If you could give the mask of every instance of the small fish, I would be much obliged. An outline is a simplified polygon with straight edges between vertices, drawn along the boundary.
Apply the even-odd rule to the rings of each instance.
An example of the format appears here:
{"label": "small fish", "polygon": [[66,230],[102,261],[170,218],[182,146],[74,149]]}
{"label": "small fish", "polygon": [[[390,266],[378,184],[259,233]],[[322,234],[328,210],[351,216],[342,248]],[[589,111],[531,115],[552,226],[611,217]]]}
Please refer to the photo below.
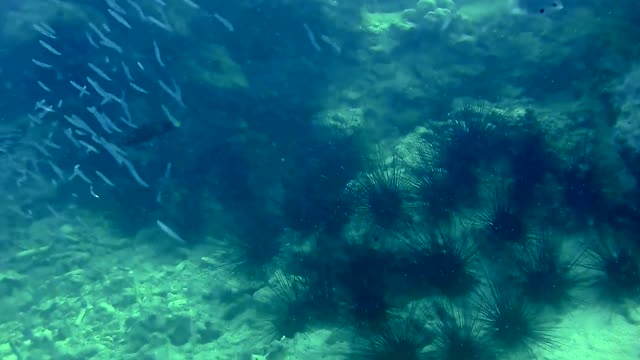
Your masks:
{"label": "small fish", "polygon": [[148,91],[142,88],[136,84],[132,82],[130,82],[129,85],[135,90],[139,92],[144,94],[148,94]]}
{"label": "small fish", "polygon": [[91,78],[87,76],[86,78],[89,83],[94,89],[97,93],[103,97],[103,103],[100,105],[103,105],[108,102],[112,100],[114,100],[114,96],[103,89],[100,85],[100,84]]}
{"label": "small fish", "polygon": [[42,68],[48,69],[52,68],[52,65],[45,63],[35,59],[31,59],[34,64]]}
{"label": "small fish", "polygon": [[198,4],[191,0],[183,0],[183,2],[194,9],[200,9],[200,6]]}
{"label": "small fish", "polygon": [[73,131],[69,128],[68,128],[64,130],[65,137],[66,136],[76,147],[80,148],[81,145],[80,144],[73,136]]}
{"label": "small fish", "polygon": [[125,158],[121,156],[118,160],[120,164],[125,166],[127,168],[134,179],[138,184],[146,188],[150,188],[149,184],[144,181],[137,172],[135,168],[128,159]]}
{"label": "small fish", "polygon": [[[112,49],[119,53],[123,53],[122,47],[117,44],[112,40],[107,37],[94,23],[90,22],[89,21],[88,25],[100,38],[99,44]],[[91,41],[92,40],[88,34],[87,36],[89,40],[94,45],[98,45]],[[102,27],[108,29],[108,27],[105,23]]]}
{"label": "small fish", "polygon": [[37,83],[41,88],[47,92],[51,92],[51,89],[41,81],[39,80],[38,79]]}
{"label": "small fish", "polygon": [[122,15],[115,11],[111,9],[108,9],[108,13],[119,23],[129,29],[132,29],[131,25],[126,21]]}
{"label": "small fish", "polygon": [[234,32],[234,27],[231,22],[217,13],[214,13],[213,16],[216,20],[222,24],[229,32]]}
{"label": "small fish", "polygon": [[160,50],[156,42],[154,41],[153,40],[154,51],[156,59],[158,63],[161,67],[165,67],[165,65],[162,59],[160,52]]}
{"label": "small fish", "polygon": [[163,104],[161,104],[161,108],[167,118],[175,127],[179,127],[181,126],[181,122],[174,117],[169,111],[167,107]]}
{"label": "small fish", "polygon": [[172,78],[172,82],[174,89],[174,90],[170,89],[168,85],[161,79],[157,80],[161,88],[177,102],[183,107],[186,107],[182,99],[182,93],[180,88],[176,82]]}
{"label": "small fish", "polygon": [[324,43],[328,45],[333,49],[336,54],[340,54],[342,50],[338,43],[328,36],[321,33],[320,38]]}
{"label": "small fish", "polygon": [[172,28],[166,23],[159,20],[152,16],[148,16],[147,15],[146,20],[164,30],[169,31],[167,32],[172,32]]}
{"label": "small fish", "polygon": [[33,28],[41,34],[51,39],[56,39],[55,32],[49,31],[54,29],[49,28],[48,30],[45,26],[42,26],[45,24],[33,24]]}
{"label": "small fish", "polygon": [[46,104],[46,100],[45,99],[41,99],[43,100],[40,100],[35,103],[34,110],[36,110],[42,108],[42,106]]}
{"label": "small fish", "polygon": [[156,222],[160,229],[166,234],[170,237],[180,242],[181,243],[186,244],[186,241],[181,237],[174,231],[160,220],[157,220]]}
{"label": "small fish", "polygon": [[561,1],[547,0],[512,0],[512,7],[511,12],[516,15],[539,14],[550,14],[562,10],[564,7]]}
{"label": "small fish", "polygon": [[95,193],[92,183],[90,186],[90,193],[93,197],[97,198],[101,197],[99,195]]}
{"label": "small fish", "polygon": [[61,149],[61,146],[55,143],[51,140],[52,135],[53,137],[53,132],[50,132],[48,139],[44,140],[44,145],[48,146],[55,149]]}
{"label": "small fish", "polygon": [[65,180],[64,172],[55,164],[50,160],[48,160],[48,163],[60,180]]}
{"label": "small fish", "polygon": [[74,81],[70,79],[70,83],[76,90],[80,91],[80,92],[79,96],[81,97],[86,94],[86,95],[90,95],[90,94],[87,90],[87,86],[81,86]]}
{"label": "small fish", "polygon": [[101,69],[92,63],[90,61],[87,66],[99,76],[104,79],[108,81],[112,81],[112,79]]}
{"label": "small fish", "polygon": [[95,48],[99,48],[99,46],[95,41],[92,36],[89,32],[85,32],[85,34],[89,43]]}
{"label": "small fish", "polygon": [[88,143],[82,140],[78,140],[78,143],[84,147],[85,149],[86,154],[93,152],[97,154],[101,153],[95,147]]}
{"label": "small fish", "polygon": [[67,180],[67,181],[71,181],[72,180],[76,177],[79,177],[84,181],[89,184],[93,184],[93,183],[80,169],[80,165],[78,164],[77,163],[74,167],[74,169],[72,174]]}
{"label": "small fish", "polygon": [[56,32],[52,27],[47,24],[43,22],[42,21],[39,25],[43,27],[46,31],[54,35],[56,34]]}
{"label": "small fish", "polygon": [[126,0],[132,8],[134,8],[137,12],[140,19],[144,20],[146,17],[146,16],[143,11],[141,6],[139,4],[132,0]]}
{"label": "small fish", "polygon": [[42,40],[39,40],[39,42],[43,48],[55,55],[60,56],[62,55],[59,51],[54,48],[49,44],[46,42]]}
{"label": "small fish", "polygon": [[321,52],[322,50],[318,43],[314,34],[310,27],[305,23],[304,22],[303,26],[309,40],[311,44],[316,51]]}
{"label": "small fish", "polygon": [[106,0],[108,6],[112,9],[123,15],[126,15],[126,11],[119,5],[117,4],[116,0]]}
{"label": "small fish", "polygon": [[99,177],[108,185],[112,187],[115,187],[115,184],[107,177],[101,172],[97,170],[95,172],[98,177]]}
{"label": "small fish", "polygon": [[129,81],[133,81],[133,77],[132,76],[129,68],[123,60],[121,63],[125,75]]}

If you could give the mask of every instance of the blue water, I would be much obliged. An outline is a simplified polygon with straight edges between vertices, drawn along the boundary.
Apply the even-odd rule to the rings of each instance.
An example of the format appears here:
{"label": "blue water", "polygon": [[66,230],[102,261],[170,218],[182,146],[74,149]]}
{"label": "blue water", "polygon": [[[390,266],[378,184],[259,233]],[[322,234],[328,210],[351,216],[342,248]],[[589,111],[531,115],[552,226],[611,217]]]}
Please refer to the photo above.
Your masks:
{"label": "blue water", "polygon": [[482,360],[497,359],[639,359],[640,287],[640,190],[640,52],[637,2],[497,0],[344,1],[84,0],[25,0],[0,3],[0,119],[0,359],[270,359]]}

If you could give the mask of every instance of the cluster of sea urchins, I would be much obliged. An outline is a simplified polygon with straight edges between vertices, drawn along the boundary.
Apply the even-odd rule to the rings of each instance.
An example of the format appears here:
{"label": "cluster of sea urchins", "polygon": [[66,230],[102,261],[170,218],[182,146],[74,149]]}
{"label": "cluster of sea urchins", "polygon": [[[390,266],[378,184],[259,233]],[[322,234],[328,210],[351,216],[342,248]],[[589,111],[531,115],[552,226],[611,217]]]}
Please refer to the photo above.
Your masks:
{"label": "cluster of sea urchins", "polygon": [[[571,309],[571,305],[588,297],[609,305],[624,306],[624,299],[640,299],[639,243],[592,234],[577,243],[538,216],[540,208],[556,209],[536,198],[538,192],[556,194],[556,199],[575,211],[577,219],[593,215],[593,210],[582,203],[595,200],[602,201],[596,173],[590,167],[561,168],[559,156],[549,150],[542,130],[532,113],[517,114],[467,105],[438,127],[436,140],[423,138],[406,158],[377,156],[369,167],[354,148],[363,144],[352,137],[323,150],[327,158],[317,155],[306,166],[315,175],[298,177],[307,182],[293,187],[300,191],[285,194],[285,217],[292,221],[292,228],[306,234],[303,241],[285,244],[269,239],[254,252],[250,242],[237,242],[227,251],[240,255],[234,263],[263,267],[267,261],[280,268],[269,284],[273,301],[270,334],[289,337],[331,324],[341,329],[351,325],[367,341],[356,341],[351,355],[359,359],[437,359],[450,360],[503,358],[507,353],[530,359],[543,350],[562,345],[554,331],[557,318]],[[345,230],[356,218],[366,231]],[[544,191],[547,182],[559,185],[560,191]],[[432,303],[426,307],[408,306],[416,301]]]}

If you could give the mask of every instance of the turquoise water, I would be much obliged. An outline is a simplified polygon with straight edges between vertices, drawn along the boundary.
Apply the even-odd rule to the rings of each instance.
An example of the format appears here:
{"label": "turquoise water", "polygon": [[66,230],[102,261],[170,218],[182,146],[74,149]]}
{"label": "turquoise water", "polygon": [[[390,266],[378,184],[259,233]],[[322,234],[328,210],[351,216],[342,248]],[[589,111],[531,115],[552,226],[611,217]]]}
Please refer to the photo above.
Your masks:
{"label": "turquoise water", "polygon": [[636,2],[500,0],[339,1],[87,0],[9,0],[0,4],[1,109],[0,144],[0,359],[83,359],[254,360],[261,359],[486,360],[495,359],[640,359],[640,166],[640,31],[636,19],[640,7]]}

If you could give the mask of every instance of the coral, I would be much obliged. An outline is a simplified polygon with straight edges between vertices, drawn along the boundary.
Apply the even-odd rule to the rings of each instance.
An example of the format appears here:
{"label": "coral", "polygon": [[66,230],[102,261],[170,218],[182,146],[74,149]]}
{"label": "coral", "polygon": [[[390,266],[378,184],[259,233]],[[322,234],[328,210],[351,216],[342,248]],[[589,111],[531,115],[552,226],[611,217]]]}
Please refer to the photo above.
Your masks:
{"label": "coral", "polygon": [[377,35],[383,34],[391,29],[399,29],[405,31],[411,29],[415,26],[413,23],[406,21],[403,17],[401,12],[393,13],[367,13],[364,14],[363,20],[364,24],[363,25],[366,30]]}

